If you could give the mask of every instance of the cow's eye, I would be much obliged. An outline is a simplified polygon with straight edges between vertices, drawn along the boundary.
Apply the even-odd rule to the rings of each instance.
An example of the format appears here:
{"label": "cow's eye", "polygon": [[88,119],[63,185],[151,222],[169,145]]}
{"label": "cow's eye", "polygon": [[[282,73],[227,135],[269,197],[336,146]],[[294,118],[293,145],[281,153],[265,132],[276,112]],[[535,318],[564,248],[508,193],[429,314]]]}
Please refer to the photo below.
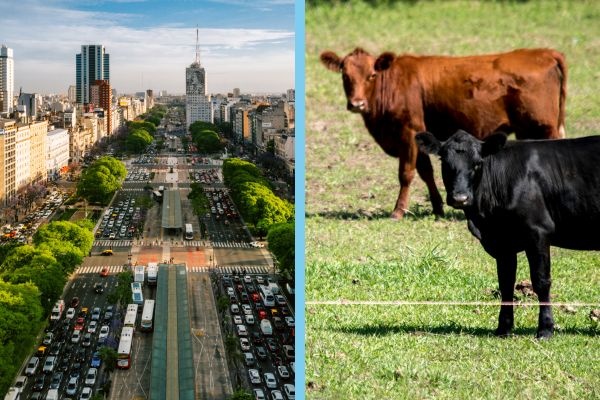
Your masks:
{"label": "cow's eye", "polygon": [[372,81],[376,76],[376,73],[374,73],[370,75],[367,79],[368,81]]}

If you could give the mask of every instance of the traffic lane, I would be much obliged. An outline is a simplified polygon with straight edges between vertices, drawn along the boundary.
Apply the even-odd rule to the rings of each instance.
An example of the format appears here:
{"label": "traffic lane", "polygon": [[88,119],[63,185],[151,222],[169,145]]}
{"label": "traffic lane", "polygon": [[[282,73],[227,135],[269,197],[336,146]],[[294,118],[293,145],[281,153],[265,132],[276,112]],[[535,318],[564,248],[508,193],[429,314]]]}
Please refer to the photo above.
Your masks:
{"label": "traffic lane", "polygon": [[268,265],[268,263],[261,250],[262,249],[250,248],[228,248],[230,247],[222,248],[218,247],[213,249],[213,253],[217,261],[219,266],[253,265]]}

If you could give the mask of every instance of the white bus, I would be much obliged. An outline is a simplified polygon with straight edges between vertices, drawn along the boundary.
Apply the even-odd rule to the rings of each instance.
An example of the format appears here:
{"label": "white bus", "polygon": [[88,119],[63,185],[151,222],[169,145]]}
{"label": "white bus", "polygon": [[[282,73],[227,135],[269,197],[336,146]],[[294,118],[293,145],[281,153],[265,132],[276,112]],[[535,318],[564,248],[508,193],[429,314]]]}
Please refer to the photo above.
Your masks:
{"label": "white bus", "polygon": [[268,307],[272,307],[275,306],[275,298],[269,287],[262,285],[258,285],[259,289],[259,293],[264,306]]}
{"label": "white bus", "polygon": [[132,296],[132,303],[142,306],[144,301],[142,291],[142,286],[140,282],[133,282],[132,284],[131,282]]}
{"label": "white bus", "polygon": [[134,267],[134,282],[138,282],[142,285],[143,285],[145,277],[145,269],[143,265],[138,265]]}
{"label": "white bus", "polygon": [[143,312],[142,313],[141,326],[140,331],[152,331],[153,329],[154,310],[155,302],[154,300],[146,300],[144,304]]}
{"label": "white bus", "polygon": [[123,327],[122,331],[117,352],[117,368],[124,369],[129,369],[131,365],[131,353],[133,337],[133,328],[129,327]]}
{"label": "white bus", "polygon": [[158,263],[153,262],[149,262],[151,263],[148,263],[147,271],[147,275],[148,285],[151,286],[156,286],[157,284],[158,267]]}
{"label": "white bus", "polygon": [[186,240],[190,240],[194,239],[194,235],[193,231],[192,224],[185,224],[185,238]]}
{"label": "white bus", "polygon": [[130,327],[135,328],[137,317],[138,307],[140,307],[136,304],[128,304],[123,325],[125,327]]}

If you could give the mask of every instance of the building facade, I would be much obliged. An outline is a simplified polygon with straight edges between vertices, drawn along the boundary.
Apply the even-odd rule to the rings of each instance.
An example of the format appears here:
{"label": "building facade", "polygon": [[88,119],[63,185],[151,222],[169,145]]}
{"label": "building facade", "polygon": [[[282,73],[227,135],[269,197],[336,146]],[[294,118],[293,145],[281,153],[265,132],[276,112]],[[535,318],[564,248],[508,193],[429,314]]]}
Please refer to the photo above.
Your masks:
{"label": "building facade", "polygon": [[45,182],[47,179],[46,154],[47,150],[47,146],[46,142],[48,130],[48,125],[47,121],[42,121],[29,124],[30,135],[30,169],[29,183],[33,184]]}
{"label": "building facade", "polygon": [[20,106],[24,106],[25,109],[24,112],[27,117],[29,117],[29,121],[34,120],[36,116],[38,111],[41,107],[42,103],[42,96],[36,93],[19,93],[18,104]]}
{"label": "building facade", "polygon": [[98,80],[103,80],[110,81],[109,54],[105,52],[104,46],[100,45],[82,45],[81,49],[81,53],[76,55],[76,102],[80,104],[87,104],[91,103],[90,94],[91,85]]}
{"label": "building facade", "polygon": [[17,130],[15,138],[15,150],[16,154],[15,163],[16,188],[17,192],[28,185],[30,181],[31,160],[30,153],[30,130],[28,124],[21,125],[17,123]]}
{"label": "building facade", "polygon": [[207,90],[206,83],[206,73],[204,69],[197,58],[195,62],[190,65],[186,70],[186,127],[188,128],[193,122],[200,121],[213,123],[213,113],[211,105],[210,97],[206,95]]}
{"label": "building facade", "polygon": [[2,159],[0,163],[0,201],[4,206],[12,203],[16,196],[16,138],[17,126],[15,120],[4,120],[0,119],[0,155]]}
{"label": "building facade", "polygon": [[60,174],[61,169],[68,165],[69,157],[69,132],[65,129],[55,129],[48,132],[46,142],[47,149],[46,164],[47,174],[49,179],[56,179]]}
{"label": "building facade", "polygon": [[112,121],[111,117],[112,109],[112,92],[110,84],[108,80],[96,80],[91,87],[90,92],[91,103],[104,110],[104,115],[102,115],[106,117],[106,125],[105,130],[107,135],[112,134]]}
{"label": "building facade", "polygon": [[13,111],[14,83],[14,69],[13,50],[4,45],[0,46],[0,115],[3,114],[7,116]]}

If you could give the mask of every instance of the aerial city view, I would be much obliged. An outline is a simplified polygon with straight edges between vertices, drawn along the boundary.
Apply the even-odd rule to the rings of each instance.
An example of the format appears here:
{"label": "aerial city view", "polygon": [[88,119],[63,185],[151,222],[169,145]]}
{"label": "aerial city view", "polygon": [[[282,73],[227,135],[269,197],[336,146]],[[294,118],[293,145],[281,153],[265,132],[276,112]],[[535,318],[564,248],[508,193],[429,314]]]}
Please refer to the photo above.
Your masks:
{"label": "aerial city view", "polygon": [[[294,26],[293,2],[269,1],[234,5],[227,2],[94,2],[81,6],[68,1],[29,1],[19,10],[0,2],[3,21],[0,36],[0,393],[6,399],[295,399],[294,179],[295,175]],[[18,34],[23,21],[31,22],[31,35]]]}

